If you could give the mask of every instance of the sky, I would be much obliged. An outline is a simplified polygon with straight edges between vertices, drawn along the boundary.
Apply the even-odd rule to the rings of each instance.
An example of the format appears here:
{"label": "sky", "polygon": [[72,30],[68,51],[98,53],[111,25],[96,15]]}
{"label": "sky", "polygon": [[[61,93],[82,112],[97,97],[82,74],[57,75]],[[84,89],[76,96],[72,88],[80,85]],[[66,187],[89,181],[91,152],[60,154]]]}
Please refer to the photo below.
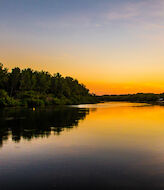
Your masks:
{"label": "sky", "polygon": [[10,69],[17,66],[23,69],[29,67],[35,70],[42,70],[49,71],[51,74],[59,72],[64,76],[71,76],[77,79],[94,93],[99,94],[121,94],[143,92],[147,92],[160,93],[164,92],[164,0],[0,0],[0,61],[6,67]]}

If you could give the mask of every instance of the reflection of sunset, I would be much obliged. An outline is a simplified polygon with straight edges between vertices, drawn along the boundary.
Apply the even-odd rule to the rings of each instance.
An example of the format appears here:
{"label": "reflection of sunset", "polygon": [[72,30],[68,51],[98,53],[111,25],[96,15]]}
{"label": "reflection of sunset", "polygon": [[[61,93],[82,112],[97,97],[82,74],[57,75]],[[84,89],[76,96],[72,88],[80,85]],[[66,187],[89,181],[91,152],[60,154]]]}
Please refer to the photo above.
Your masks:
{"label": "reflection of sunset", "polygon": [[[85,105],[77,106],[83,109],[88,108],[91,110],[84,120],[79,121],[78,128],[74,127],[70,130],[65,129],[58,137],[52,132],[48,138],[44,139],[32,139],[30,143],[32,144],[31,149],[36,149],[41,146],[46,148],[48,146],[45,143],[51,144],[52,148],[53,146],[66,147],[62,150],[66,152],[65,148],[72,146],[76,146],[77,142],[83,145],[88,146],[88,144],[93,143],[94,148],[99,147],[103,145],[111,147],[124,147],[135,148],[139,145],[141,149],[149,148],[148,149],[160,148],[161,144],[163,141],[164,129],[163,125],[164,121],[163,114],[164,116],[164,107],[158,106],[151,106],[147,104],[137,103],[130,103],[114,102],[109,103],[105,103],[93,105]],[[27,140],[22,140],[22,146],[29,146]],[[7,144],[7,148],[12,148],[12,143]],[[59,147],[56,151],[62,152]],[[148,144],[152,145],[148,148]]]}
{"label": "reflection of sunset", "polygon": [[[34,170],[38,166],[39,170],[44,163],[47,172],[52,171],[52,166],[55,173],[58,177],[61,171],[62,177],[65,176],[65,170],[71,173],[70,177],[80,174],[83,168],[85,169],[84,176],[86,176],[86,171],[93,171],[92,176],[99,175],[100,179],[103,173],[98,171],[103,171],[104,175],[103,179],[107,179],[108,182],[110,174],[114,175],[114,180],[118,180],[120,185],[124,176],[129,181],[131,174],[135,185],[136,178],[140,178],[144,183],[148,178],[153,180],[158,178],[163,179],[164,165],[163,166],[164,161],[163,157],[164,153],[163,144],[164,129],[163,125],[164,121],[163,117],[164,113],[164,107],[136,103],[110,102],[112,103],[107,103],[73,106],[73,108],[69,107],[67,110],[71,117],[66,119],[71,119],[75,114],[74,112],[70,112],[69,109],[84,109],[91,109],[83,120],[79,120],[78,127],[74,127],[69,130],[63,130],[60,135],[54,135],[53,131],[47,138],[33,138],[29,141],[23,139],[16,144],[12,141],[6,141],[1,149],[0,148],[2,157],[1,162],[1,167],[8,163],[25,167],[27,167],[21,164],[30,161],[29,168],[31,163],[35,162]],[[64,169],[56,170],[59,166]],[[119,174],[115,175],[115,170]],[[149,186],[151,180],[147,182]],[[46,167],[48,163],[50,167]],[[75,167],[75,173],[73,169],[71,169]],[[66,177],[68,180],[68,175]]]}
{"label": "reflection of sunset", "polygon": [[83,190],[87,189],[112,190],[164,190],[164,184],[164,0],[20,0],[0,0],[0,172],[0,190],[20,189],[25,190]]}

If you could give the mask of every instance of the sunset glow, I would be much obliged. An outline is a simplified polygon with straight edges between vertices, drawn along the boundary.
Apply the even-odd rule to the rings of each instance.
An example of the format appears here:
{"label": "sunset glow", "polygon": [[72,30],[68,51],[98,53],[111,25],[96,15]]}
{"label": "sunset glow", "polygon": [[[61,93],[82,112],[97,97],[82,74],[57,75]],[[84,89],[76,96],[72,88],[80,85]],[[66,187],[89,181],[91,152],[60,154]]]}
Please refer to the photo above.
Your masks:
{"label": "sunset glow", "polygon": [[71,76],[76,78],[94,93],[99,94],[119,94],[143,92],[147,92],[160,93],[164,92],[164,11],[164,0],[100,0],[84,0],[80,1],[74,0],[60,0],[62,1],[54,0],[38,0],[34,1],[30,0],[15,1],[9,0],[0,0],[0,62],[10,69],[17,66],[21,68],[29,67],[35,70],[44,70],[50,72],[51,74],[59,72],[64,76]]}

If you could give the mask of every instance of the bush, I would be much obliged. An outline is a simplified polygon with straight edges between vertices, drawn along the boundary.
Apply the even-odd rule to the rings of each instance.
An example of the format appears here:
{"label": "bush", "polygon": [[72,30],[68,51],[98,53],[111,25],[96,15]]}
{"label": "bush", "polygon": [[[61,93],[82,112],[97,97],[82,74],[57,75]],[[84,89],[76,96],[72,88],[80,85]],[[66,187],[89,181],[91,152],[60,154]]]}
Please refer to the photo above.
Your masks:
{"label": "bush", "polygon": [[40,94],[34,91],[24,91],[20,92],[17,94],[17,98],[24,99],[25,99],[32,98],[30,99],[35,98],[40,98]]}
{"label": "bush", "polygon": [[8,97],[8,95],[6,91],[2,89],[0,89],[0,98],[4,98]]}
{"label": "bush", "polygon": [[28,98],[27,100],[27,98],[23,100],[22,104],[23,106],[34,107],[41,106],[45,106],[45,105],[44,101],[40,99],[36,99],[32,98],[33,99]]}
{"label": "bush", "polygon": [[19,101],[14,99],[14,98],[8,96],[7,92],[4,90],[0,90],[0,107],[11,106],[16,106],[20,105],[20,102]]}

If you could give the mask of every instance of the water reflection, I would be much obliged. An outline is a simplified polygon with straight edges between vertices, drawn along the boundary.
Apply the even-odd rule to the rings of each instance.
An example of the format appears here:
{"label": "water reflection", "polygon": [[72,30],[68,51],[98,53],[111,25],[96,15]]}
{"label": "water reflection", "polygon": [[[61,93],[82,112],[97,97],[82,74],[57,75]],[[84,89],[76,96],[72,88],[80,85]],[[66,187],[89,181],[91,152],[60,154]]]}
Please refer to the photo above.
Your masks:
{"label": "water reflection", "polygon": [[[26,190],[82,190],[86,189],[111,190],[142,190],[164,190],[164,107],[160,106],[153,106],[142,104],[113,102],[115,103],[109,103],[93,105],[84,105],[51,109],[31,111],[32,110],[5,110],[0,114],[1,134],[2,141],[5,145],[0,150],[0,189],[5,190],[11,190],[15,189]],[[37,137],[48,137],[49,138],[39,138]],[[5,143],[4,139],[8,139]]]}
{"label": "water reflection", "polygon": [[12,140],[16,142],[19,142],[22,138],[25,139],[30,140],[34,138],[43,137],[49,137],[52,132],[56,135],[60,135],[61,132],[65,129],[69,130],[70,129],[76,126],[78,126],[79,121],[84,119],[89,112],[89,109],[85,108],[68,107],[64,106],[63,107],[59,106],[55,108],[42,109],[38,109],[35,111],[33,111],[29,109],[4,109],[0,111],[0,146],[2,146],[4,141],[8,140],[9,136],[11,136]]}

